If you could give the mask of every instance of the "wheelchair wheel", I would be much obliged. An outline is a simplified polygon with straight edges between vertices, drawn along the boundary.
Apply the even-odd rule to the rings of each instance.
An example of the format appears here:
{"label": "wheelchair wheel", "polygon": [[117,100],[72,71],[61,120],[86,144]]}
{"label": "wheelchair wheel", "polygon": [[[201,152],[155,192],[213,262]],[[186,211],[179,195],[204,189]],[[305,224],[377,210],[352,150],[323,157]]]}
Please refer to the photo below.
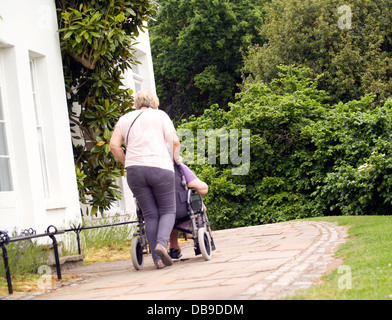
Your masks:
{"label": "wheelchair wheel", "polygon": [[200,228],[198,231],[198,242],[200,250],[201,253],[203,258],[206,260],[211,260],[212,256],[212,250],[210,237],[208,232],[207,232],[206,228]]}
{"label": "wheelchair wheel", "polygon": [[132,263],[134,267],[136,270],[140,270],[142,269],[144,265],[144,261],[143,250],[142,246],[140,242],[140,238],[139,237],[135,237],[132,239],[131,246],[131,253]]}

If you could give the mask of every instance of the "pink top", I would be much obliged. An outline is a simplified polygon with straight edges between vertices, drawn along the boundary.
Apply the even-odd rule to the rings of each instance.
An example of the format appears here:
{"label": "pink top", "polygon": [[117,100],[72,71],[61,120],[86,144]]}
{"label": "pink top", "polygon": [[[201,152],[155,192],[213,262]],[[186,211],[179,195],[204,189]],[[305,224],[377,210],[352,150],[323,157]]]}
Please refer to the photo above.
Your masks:
{"label": "pink top", "polygon": [[120,118],[116,125],[120,128],[124,141],[127,137],[128,131],[130,126],[134,120],[142,111],[142,114],[135,121],[129,133],[128,139],[127,150],[125,158],[125,167],[134,166],[145,166],[156,167],[168,170],[173,171],[173,161],[170,155],[166,139],[168,134],[175,132],[174,126],[168,115],[162,110],[148,108],[144,110],[137,110],[126,114]]}

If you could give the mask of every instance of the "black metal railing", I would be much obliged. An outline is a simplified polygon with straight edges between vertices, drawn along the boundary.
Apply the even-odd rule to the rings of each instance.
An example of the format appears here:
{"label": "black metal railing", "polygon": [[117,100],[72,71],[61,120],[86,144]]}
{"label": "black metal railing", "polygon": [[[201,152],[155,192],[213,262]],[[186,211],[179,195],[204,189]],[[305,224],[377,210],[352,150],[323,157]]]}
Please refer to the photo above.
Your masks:
{"label": "black metal railing", "polygon": [[1,246],[5,270],[8,289],[9,294],[13,294],[12,282],[7,250],[6,246],[10,243],[20,241],[24,241],[42,237],[49,237],[52,241],[55,260],[57,276],[58,280],[62,280],[61,270],[60,259],[58,251],[58,245],[57,241],[56,236],[63,234],[67,232],[75,232],[77,240],[78,249],[78,253],[81,254],[80,233],[84,230],[93,229],[123,225],[128,224],[136,223],[139,221],[127,221],[125,222],[121,222],[110,224],[91,226],[86,227],[80,224],[77,227],[75,224],[68,229],[64,230],[59,230],[54,226],[52,225],[47,228],[45,233],[38,234],[31,228],[27,230],[27,235],[12,238],[4,231],[0,231],[0,248]]}

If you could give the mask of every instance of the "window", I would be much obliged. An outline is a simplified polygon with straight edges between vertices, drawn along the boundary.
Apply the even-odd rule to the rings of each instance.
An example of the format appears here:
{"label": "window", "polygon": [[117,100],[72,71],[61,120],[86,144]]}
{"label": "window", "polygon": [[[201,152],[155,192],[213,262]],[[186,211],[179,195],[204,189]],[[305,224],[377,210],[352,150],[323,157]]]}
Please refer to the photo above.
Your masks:
{"label": "window", "polygon": [[[141,66],[139,63],[135,63],[132,67],[133,78],[135,87],[135,93],[137,93],[142,90],[143,80],[142,74],[141,71]],[[140,57],[138,54],[135,58],[136,61],[140,61]]]}
{"label": "window", "polygon": [[34,105],[36,128],[37,136],[39,153],[40,157],[42,177],[43,184],[45,196],[46,198],[50,198],[49,177],[45,150],[44,139],[44,132],[43,134],[44,129],[42,125],[42,119],[40,111],[38,86],[37,77],[36,65],[35,60],[31,59],[30,62],[31,79],[32,85],[32,92]]}
{"label": "window", "polygon": [[[8,147],[6,127],[5,113],[3,91],[3,87],[0,81],[0,192],[9,191],[13,191],[12,175],[11,174],[10,159]],[[0,70],[0,74],[3,72]]]}

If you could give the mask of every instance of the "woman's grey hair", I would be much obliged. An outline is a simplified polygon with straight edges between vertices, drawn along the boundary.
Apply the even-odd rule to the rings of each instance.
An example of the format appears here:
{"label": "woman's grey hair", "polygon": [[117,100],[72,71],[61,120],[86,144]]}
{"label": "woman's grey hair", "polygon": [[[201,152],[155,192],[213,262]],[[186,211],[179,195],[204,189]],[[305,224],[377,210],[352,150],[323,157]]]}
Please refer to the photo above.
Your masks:
{"label": "woman's grey hair", "polygon": [[158,109],[159,104],[159,100],[157,96],[153,93],[147,90],[145,90],[138,92],[135,97],[134,104],[134,105],[137,110],[143,107],[153,108],[154,109]]}

